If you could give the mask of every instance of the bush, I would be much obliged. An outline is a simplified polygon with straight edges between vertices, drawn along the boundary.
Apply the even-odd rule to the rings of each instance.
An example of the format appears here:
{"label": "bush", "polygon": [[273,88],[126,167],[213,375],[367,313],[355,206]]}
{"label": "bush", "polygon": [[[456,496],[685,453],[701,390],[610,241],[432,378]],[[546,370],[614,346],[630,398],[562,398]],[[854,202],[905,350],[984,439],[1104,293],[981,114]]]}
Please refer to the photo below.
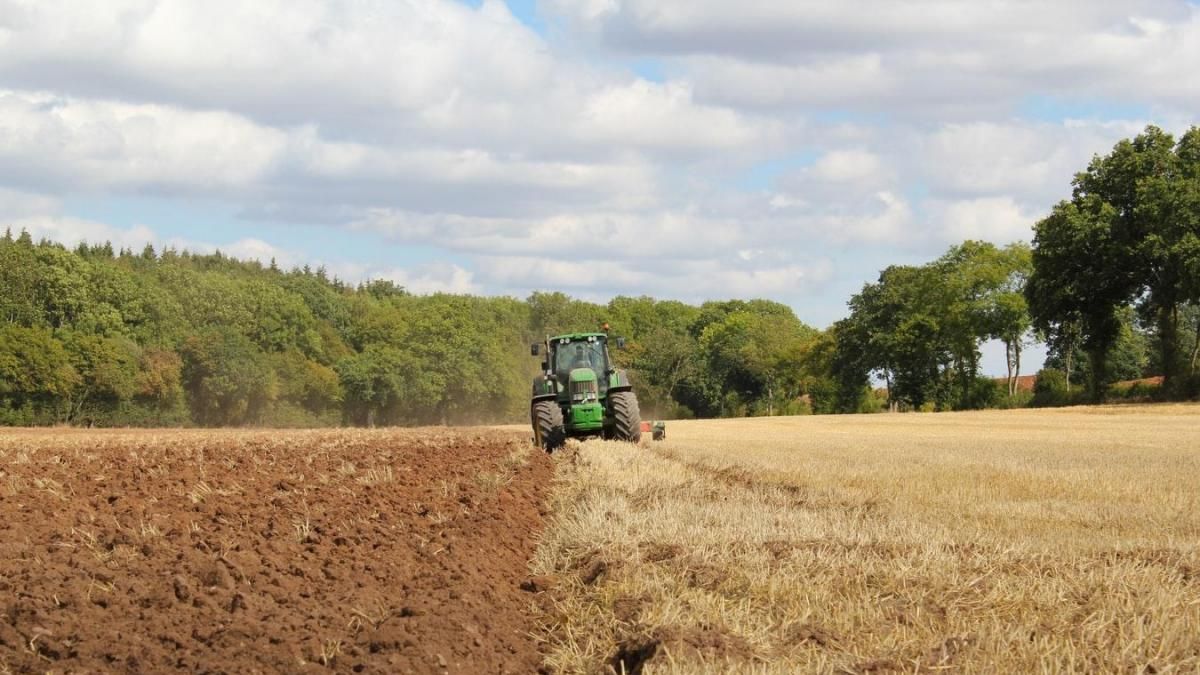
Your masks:
{"label": "bush", "polygon": [[315,413],[302,406],[286,401],[278,401],[266,407],[256,424],[271,428],[316,428],[341,426],[340,411],[333,409],[320,413]]}
{"label": "bush", "polygon": [[1065,374],[1061,371],[1056,369],[1044,369],[1038,372],[1034,388],[1034,393],[1030,403],[1034,407],[1055,407],[1075,404],[1083,394],[1083,390],[1070,392]]}
{"label": "bush", "polygon": [[1110,397],[1130,401],[1147,401],[1156,399],[1160,397],[1162,392],[1162,386],[1139,381],[1127,386],[1117,387],[1115,386],[1110,388],[1108,393]]}
{"label": "bush", "polygon": [[887,394],[882,390],[876,389],[872,389],[859,401],[857,409],[853,412],[860,413],[867,413],[871,414],[884,412],[888,410]]}
{"label": "bush", "polygon": [[967,405],[967,409],[981,409],[997,407],[1001,401],[1007,397],[1003,385],[989,377],[977,376],[971,384]]}
{"label": "bush", "polygon": [[1188,375],[1175,378],[1171,386],[1169,391],[1164,390],[1160,392],[1160,396],[1172,400],[1195,400],[1200,398],[1200,375]]}
{"label": "bush", "polygon": [[1005,391],[995,404],[994,407],[998,409],[1016,409],[1029,407],[1033,406],[1034,392],[1019,390],[1013,395],[1009,397]]}

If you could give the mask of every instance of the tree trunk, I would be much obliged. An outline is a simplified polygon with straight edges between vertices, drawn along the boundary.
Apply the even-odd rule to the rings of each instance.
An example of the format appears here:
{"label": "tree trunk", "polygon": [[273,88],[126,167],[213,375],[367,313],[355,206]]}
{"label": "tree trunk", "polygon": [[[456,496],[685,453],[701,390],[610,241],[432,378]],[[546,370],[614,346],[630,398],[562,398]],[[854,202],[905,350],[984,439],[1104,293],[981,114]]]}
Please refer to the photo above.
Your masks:
{"label": "tree trunk", "polygon": [[1072,344],[1066,351],[1065,359],[1066,377],[1066,390],[1068,394],[1072,392],[1072,383],[1071,379],[1073,371],[1073,366],[1074,348]]}
{"label": "tree trunk", "polygon": [[971,405],[970,394],[970,384],[976,369],[973,362],[973,358],[968,356],[964,358],[960,359],[960,381],[962,389],[960,407],[966,409]]}
{"label": "tree trunk", "polygon": [[898,404],[894,398],[894,390],[890,370],[884,368],[885,385],[887,393],[888,412],[898,412]]}
{"label": "tree trunk", "polygon": [[1178,306],[1172,303],[1158,308],[1158,324],[1160,347],[1164,380],[1164,386],[1169,385],[1175,379],[1179,372],[1178,325]]}
{"label": "tree trunk", "polygon": [[1010,398],[1014,396],[1015,388],[1015,384],[1013,364],[1013,346],[1010,341],[1004,340],[1005,349],[1006,351],[1007,383],[1008,395]]}
{"label": "tree trunk", "polygon": [[1107,365],[1108,345],[1099,346],[1089,351],[1089,358],[1092,367],[1091,388],[1091,396],[1095,402],[1102,402],[1104,399],[1104,394],[1107,377]]}
{"label": "tree trunk", "polygon": [[1189,375],[1195,375],[1198,357],[1200,357],[1200,322],[1198,322],[1196,326],[1196,336],[1191,355],[1189,370]]}
{"label": "tree trunk", "polygon": [[1021,364],[1021,349],[1020,338],[1014,342],[1013,352],[1014,356],[1014,368],[1013,391],[1011,397],[1016,395],[1018,388],[1018,383],[1020,378]]}

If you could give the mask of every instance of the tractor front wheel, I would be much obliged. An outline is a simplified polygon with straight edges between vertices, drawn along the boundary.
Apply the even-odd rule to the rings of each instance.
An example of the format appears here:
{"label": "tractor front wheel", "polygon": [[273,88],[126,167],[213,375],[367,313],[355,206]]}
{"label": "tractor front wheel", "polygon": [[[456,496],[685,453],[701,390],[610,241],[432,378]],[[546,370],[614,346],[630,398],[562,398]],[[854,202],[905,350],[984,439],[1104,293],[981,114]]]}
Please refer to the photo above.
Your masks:
{"label": "tractor front wheel", "polygon": [[554,400],[534,401],[531,410],[531,415],[536,444],[547,452],[554,452],[565,444],[566,436],[561,408]]}
{"label": "tractor front wheel", "polygon": [[631,391],[622,391],[609,394],[614,418],[612,435],[615,440],[639,443],[642,432],[639,406],[635,393]]}

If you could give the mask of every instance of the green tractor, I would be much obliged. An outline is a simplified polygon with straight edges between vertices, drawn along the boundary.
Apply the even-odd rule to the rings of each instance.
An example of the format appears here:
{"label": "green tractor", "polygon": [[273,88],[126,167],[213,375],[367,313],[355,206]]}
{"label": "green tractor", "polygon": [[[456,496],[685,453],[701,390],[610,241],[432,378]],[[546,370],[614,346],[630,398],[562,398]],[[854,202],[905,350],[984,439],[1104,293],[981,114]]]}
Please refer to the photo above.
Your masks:
{"label": "green tractor", "polygon": [[[535,343],[531,347],[531,354],[539,357],[544,346],[546,357],[542,364],[542,374],[533,379],[531,417],[535,442],[550,453],[563,446],[568,437],[599,436],[608,439],[639,443],[642,431],[638,401],[625,371],[615,368],[608,353],[608,335],[604,333],[574,333],[548,338],[544,344]],[[616,338],[617,348],[624,348],[624,338]]]}

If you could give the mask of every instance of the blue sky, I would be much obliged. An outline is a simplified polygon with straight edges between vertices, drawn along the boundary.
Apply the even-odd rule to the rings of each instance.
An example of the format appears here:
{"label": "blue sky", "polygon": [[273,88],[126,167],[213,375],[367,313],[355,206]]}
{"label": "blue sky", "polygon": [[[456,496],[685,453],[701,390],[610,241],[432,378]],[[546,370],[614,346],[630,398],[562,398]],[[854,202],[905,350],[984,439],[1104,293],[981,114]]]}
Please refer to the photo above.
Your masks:
{"label": "blue sky", "polygon": [[[1181,0],[949,3],[942,0],[849,3],[689,0],[259,0],[111,0],[105,3],[17,0],[0,5],[0,211],[9,223],[67,243],[103,239],[139,249],[146,242],[324,267],[348,281],[387,277],[417,292],[450,291],[523,296],[534,290],[560,290],[592,300],[644,294],[693,302],[730,297],[767,297],[790,304],[804,321],[823,327],[845,315],[845,301],[888,264],[923,263],[968,237],[1002,244],[1029,238],[1031,225],[1069,191],[1070,177],[1092,157],[1152,122],[1177,133],[1192,124],[1200,102],[1200,9]],[[1003,371],[1001,354],[989,346],[984,368]]]}

